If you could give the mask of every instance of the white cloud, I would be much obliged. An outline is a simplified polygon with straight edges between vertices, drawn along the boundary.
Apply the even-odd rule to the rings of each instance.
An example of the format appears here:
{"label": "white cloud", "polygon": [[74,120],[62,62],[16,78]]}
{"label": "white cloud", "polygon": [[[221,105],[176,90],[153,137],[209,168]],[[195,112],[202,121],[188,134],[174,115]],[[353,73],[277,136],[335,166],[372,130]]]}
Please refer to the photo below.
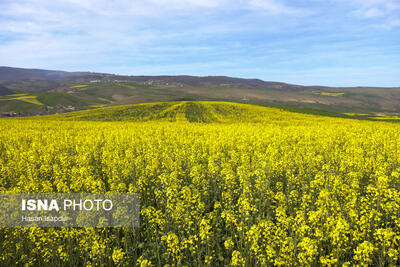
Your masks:
{"label": "white cloud", "polygon": [[[350,4],[354,9],[351,14],[365,18],[371,18],[386,17],[391,15],[398,16],[400,11],[400,3],[396,0],[346,0],[346,2]],[[339,0],[342,1],[344,0]]]}
{"label": "white cloud", "polygon": [[232,10],[242,10],[255,9],[267,11],[272,14],[282,15],[283,14],[291,14],[304,12],[306,10],[297,8],[288,4],[282,0],[116,0],[112,1],[108,0],[59,0],[55,1],[45,0],[22,0],[24,1],[14,2],[10,1],[8,4],[4,4],[0,14],[19,16],[25,15],[32,16],[43,15],[43,17],[48,17],[52,18],[60,13],[65,13],[69,11],[76,13],[88,12],[102,16],[112,16],[116,17],[129,15],[140,16],[161,16],[166,15],[171,11],[177,11],[193,15],[193,10],[209,10],[213,12]]}
{"label": "white cloud", "polygon": [[[274,0],[152,0],[117,0],[113,1],[107,0],[60,0],[56,1],[46,0],[31,0],[0,2],[0,21],[0,25],[3,31],[13,33],[32,35],[52,35],[64,32],[70,35],[80,35],[84,34],[98,37],[115,36],[118,32],[127,35],[149,33],[153,35],[164,35],[162,28],[171,24],[171,28],[180,27],[180,31],[186,35],[192,26],[195,35],[232,32],[245,27],[240,22],[231,18],[225,21],[216,19],[220,14],[231,11],[251,14],[253,12],[266,11],[270,14],[283,15],[299,14],[300,10],[289,6],[280,1]],[[207,15],[216,23],[209,22]],[[169,35],[174,35],[174,31],[169,31]]]}
{"label": "white cloud", "polygon": [[358,19],[362,19],[368,21],[370,21],[369,25],[376,28],[377,27],[382,29],[391,30],[400,27],[397,22],[400,18],[400,0],[332,0],[330,2],[342,4],[340,5],[352,9],[347,13],[352,17]]}
{"label": "white cloud", "polygon": [[369,8],[371,9],[366,9],[363,15],[367,18],[371,18],[383,16],[385,12],[380,9],[376,8]]}
{"label": "white cloud", "polygon": [[303,13],[305,10],[298,9],[287,5],[282,1],[270,0],[250,0],[249,3],[252,8],[260,9],[277,15],[286,14],[290,14],[288,15]]}

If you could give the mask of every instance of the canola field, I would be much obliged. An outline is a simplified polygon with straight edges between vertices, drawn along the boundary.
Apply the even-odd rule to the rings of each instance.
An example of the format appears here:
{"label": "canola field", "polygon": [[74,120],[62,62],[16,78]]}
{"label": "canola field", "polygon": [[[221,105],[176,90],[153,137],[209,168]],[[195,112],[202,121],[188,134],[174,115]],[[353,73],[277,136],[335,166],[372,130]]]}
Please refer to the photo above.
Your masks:
{"label": "canola field", "polygon": [[400,124],[324,117],[293,113],[272,108],[225,103],[185,103],[164,103],[99,109],[46,117],[0,120],[0,192],[130,192],[139,194],[141,202],[140,228],[0,228],[0,266],[45,266],[289,266],[400,266]]}

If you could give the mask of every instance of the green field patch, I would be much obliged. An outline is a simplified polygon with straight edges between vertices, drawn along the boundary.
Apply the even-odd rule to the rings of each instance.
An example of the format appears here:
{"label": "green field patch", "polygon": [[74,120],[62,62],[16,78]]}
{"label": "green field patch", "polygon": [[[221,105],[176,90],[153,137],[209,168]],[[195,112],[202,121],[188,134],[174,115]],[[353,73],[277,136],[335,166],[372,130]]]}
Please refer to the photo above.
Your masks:
{"label": "green field patch", "polygon": [[44,107],[41,105],[33,104],[28,102],[17,100],[9,100],[7,101],[0,101],[0,112],[21,112],[37,110],[40,110]]}
{"label": "green field patch", "polygon": [[38,96],[38,100],[46,105],[51,106],[65,106],[69,105],[76,106],[87,106],[88,102],[84,99],[75,94],[70,94],[62,92],[47,92],[45,93],[39,93]]}

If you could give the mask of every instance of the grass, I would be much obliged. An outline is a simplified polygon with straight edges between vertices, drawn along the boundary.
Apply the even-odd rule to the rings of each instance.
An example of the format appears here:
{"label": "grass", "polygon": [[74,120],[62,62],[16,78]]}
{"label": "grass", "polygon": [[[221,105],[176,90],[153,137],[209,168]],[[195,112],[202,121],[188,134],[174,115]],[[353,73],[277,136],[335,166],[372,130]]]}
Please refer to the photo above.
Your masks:
{"label": "grass", "polygon": [[51,92],[47,93],[42,93],[38,95],[38,99],[42,102],[46,104],[46,105],[53,106],[57,105],[61,100],[61,99],[65,97],[65,93],[57,92]]}
{"label": "grass", "polygon": [[43,106],[41,106],[27,102],[18,100],[11,100],[7,101],[0,101],[0,111],[3,112],[10,112],[12,113],[17,112],[21,112],[37,110],[43,110]]}
{"label": "grass", "polygon": [[82,98],[77,96],[62,92],[48,92],[46,93],[42,93],[38,94],[38,100],[45,104],[49,106],[64,106],[68,105],[77,106],[87,106],[87,105],[86,101]]}

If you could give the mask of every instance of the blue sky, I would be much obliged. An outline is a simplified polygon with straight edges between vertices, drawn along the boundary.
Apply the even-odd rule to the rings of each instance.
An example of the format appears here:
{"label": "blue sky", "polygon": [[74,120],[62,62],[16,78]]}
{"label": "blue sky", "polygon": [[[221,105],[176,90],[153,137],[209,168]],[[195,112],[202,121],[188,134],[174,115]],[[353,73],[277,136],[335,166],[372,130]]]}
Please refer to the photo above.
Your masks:
{"label": "blue sky", "polygon": [[169,75],[182,74],[206,76],[211,75],[223,75],[277,81],[307,85],[353,86],[369,85],[374,86],[400,86],[400,0],[198,0],[0,0],[0,65],[18,67],[52,69],[72,71],[89,71],[137,75]]}

